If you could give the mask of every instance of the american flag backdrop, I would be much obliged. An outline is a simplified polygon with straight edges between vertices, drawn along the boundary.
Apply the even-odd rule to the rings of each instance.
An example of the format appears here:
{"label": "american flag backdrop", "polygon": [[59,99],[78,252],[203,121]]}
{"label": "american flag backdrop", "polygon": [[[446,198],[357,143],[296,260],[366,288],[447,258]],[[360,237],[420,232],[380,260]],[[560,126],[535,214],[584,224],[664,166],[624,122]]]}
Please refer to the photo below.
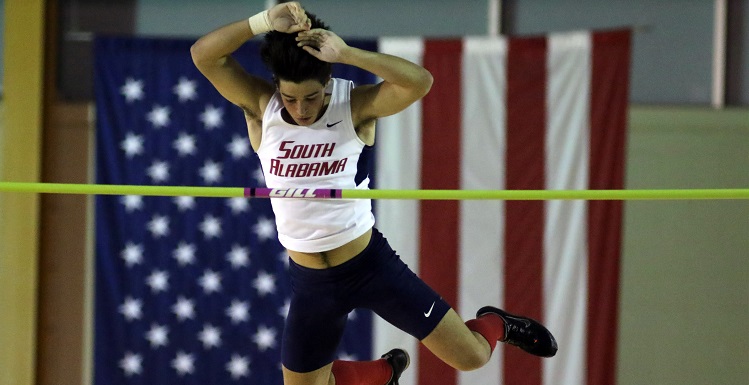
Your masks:
{"label": "american flag backdrop", "polygon": [[[630,45],[629,30],[562,33],[531,37],[470,37],[455,39],[386,38],[354,44],[407,58],[428,68],[436,78],[430,94],[404,111],[378,121],[375,187],[393,189],[611,189],[623,188]],[[280,384],[279,342],[288,291],[285,258],[278,243],[268,200],[148,197],[97,197],[96,220],[95,384],[199,383],[204,384]],[[539,319],[555,333],[561,347],[555,358],[542,360],[500,345],[485,368],[461,374],[444,365],[409,336],[359,309],[350,318],[340,357],[366,359],[400,346],[411,352],[412,366],[402,375],[401,384],[438,385],[488,385],[615,384],[616,377],[619,270],[622,217],[622,202],[572,201],[472,201],[454,202],[386,200],[376,202],[377,224],[401,257],[467,319],[481,306],[490,304]],[[96,41],[97,183],[230,186],[261,186],[259,166],[248,144],[242,112],[222,99],[194,68],[189,58],[189,42],[176,40],[101,38]],[[237,56],[252,73],[267,75],[257,56],[257,41],[250,41]],[[363,83],[375,80],[353,67],[337,67],[335,75]]]}
{"label": "american flag backdrop", "polygon": [[[101,196],[96,198],[95,384],[281,384],[280,359],[280,340],[290,292],[286,271],[287,257],[277,240],[273,214],[268,200],[177,197]],[[134,38],[100,37],[95,42],[95,63],[97,184],[212,186],[264,186],[260,164],[249,145],[242,111],[224,100],[194,66],[189,52],[192,41]],[[367,310],[352,312],[339,356],[348,359],[370,359],[371,350],[371,316]],[[252,41],[235,55],[249,71],[270,78],[258,56],[258,41]],[[374,82],[374,75],[349,67],[335,67],[334,74],[362,83]],[[375,42],[361,42],[359,46],[375,51]]]}

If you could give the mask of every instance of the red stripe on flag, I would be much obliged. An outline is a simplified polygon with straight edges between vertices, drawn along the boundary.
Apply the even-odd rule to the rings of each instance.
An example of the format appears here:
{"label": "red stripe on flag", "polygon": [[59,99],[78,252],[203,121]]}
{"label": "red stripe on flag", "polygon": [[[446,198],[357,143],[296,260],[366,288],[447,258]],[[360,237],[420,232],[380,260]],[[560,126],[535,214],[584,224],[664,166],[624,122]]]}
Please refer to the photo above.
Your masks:
{"label": "red stripe on flag", "polygon": [[[546,38],[510,38],[507,62],[507,128],[506,189],[544,189],[545,182],[546,76]],[[505,293],[504,306],[509,311],[525,315],[539,320],[543,320],[543,259],[544,201],[509,201],[505,203],[506,212],[505,241]],[[505,351],[503,366],[505,384],[541,385],[542,380],[541,362],[539,358],[529,355],[514,347],[508,347]]]}
{"label": "red stripe on flag", "polygon": [[[589,201],[588,206],[588,272],[587,341],[587,384],[615,384],[617,337],[622,213],[622,201]],[[593,34],[590,122],[590,162],[589,189],[623,189],[624,169],[630,52],[630,31],[624,30]]]}
{"label": "red stripe on flag", "polygon": [[[434,78],[432,89],[422,102],[422,146],[421,189],[460,189],[461,77],[462,40],[430,40],[425,42],[423,66],[431,72]],[[459,229],[459,203],[455,201],[420,201],[420,276],[449,303],[454,306],[457,302]],[[454,385],[457,381],[456,372],[420,344],[419,356],[418,383],[434,385]]]}

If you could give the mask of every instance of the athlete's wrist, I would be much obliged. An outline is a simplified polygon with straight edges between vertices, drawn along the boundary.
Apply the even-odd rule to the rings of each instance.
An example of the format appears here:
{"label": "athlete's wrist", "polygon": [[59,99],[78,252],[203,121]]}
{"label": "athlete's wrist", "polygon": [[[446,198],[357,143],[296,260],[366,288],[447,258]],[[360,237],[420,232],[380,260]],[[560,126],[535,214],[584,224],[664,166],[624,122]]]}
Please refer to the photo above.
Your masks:
{"label": "athlete's wrist", "polygon": [[265,10],[254,15],[248,18],[248,23],[251,31],[254,35],[258,35],[263,33],[268,32],[273,30],[272,24],[270,20],[269,11]]}

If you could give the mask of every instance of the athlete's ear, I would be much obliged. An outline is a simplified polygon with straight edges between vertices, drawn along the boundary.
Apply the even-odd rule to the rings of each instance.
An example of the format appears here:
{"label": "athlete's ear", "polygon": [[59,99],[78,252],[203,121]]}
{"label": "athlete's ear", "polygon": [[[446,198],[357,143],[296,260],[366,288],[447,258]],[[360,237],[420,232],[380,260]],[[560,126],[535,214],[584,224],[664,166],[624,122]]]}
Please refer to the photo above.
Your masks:
{"label": "athlete's ear", "polygon": [[326,79],[328,80],[323,84],[323,89],[324,93],[328,94],[332,92],[332,79],[330,76]]}

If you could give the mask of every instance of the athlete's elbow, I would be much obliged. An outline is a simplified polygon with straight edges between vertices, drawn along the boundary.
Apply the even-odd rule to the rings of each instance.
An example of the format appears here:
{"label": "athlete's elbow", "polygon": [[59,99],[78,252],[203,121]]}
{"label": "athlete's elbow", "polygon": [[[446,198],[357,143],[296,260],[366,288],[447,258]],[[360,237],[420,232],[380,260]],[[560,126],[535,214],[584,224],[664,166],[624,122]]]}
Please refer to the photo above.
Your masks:
{"label": "athlete's elbow", "polygon": [[432,86],[434,80],[432,74],[426,69],[422,68],[418,77],[417,84],[418,86],[416,87],[419,97],[420,98],[424,97],[430,90]]}
{"label": "athlete's elbow", "polygon": [[190,51],[191,57],[193,62],[198,69],[202,69],[216,63],[217,61],[210,53],[210,47],[208,47],[207,43],[202,40],[204,39],[199,39],[191,46]]}
{"label": "athlete's elbow", "polygon": [[202,46],[201,40],[197,40],[191,47],[190,52],[193,63],[198,67],[202,66],[200,65],[205,62],[205,56],[204,49]]}

